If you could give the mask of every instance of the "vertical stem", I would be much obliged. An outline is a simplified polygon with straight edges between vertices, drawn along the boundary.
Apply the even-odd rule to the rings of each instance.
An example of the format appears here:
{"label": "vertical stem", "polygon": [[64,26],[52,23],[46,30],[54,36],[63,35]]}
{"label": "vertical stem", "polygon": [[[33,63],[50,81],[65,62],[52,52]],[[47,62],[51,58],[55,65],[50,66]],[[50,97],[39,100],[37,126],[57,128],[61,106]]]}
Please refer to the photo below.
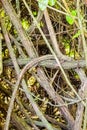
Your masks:
{"label": "vertical stem", "polygon": [[3,69],[2,56],[2,41],[0,37],[0,75],[2,73]]}
{"label": "vertical stem", "polygon": [[87,100],[86,98],[86,103],[85,110],[84,121],[83,126],[83,130],[86,130],[87,122]]}
{"label": "vertical stem", "polygon": [[79,26],[81,33],[83,45],[84,52],[86,64],[86,69],[87,67],[87,46],[85,37],[84,32],[83,24],[81,18],[82,20],[80,13],[80,0],[77,0],[77,10],[78,20]]}

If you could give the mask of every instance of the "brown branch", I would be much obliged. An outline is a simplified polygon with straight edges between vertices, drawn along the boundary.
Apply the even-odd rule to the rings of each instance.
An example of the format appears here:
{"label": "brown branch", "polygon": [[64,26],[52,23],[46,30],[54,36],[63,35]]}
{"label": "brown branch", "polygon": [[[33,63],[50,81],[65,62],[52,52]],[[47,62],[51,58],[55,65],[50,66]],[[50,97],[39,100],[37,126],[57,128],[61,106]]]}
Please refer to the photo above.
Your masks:
{"label": "brown branch", "polygon": [[27,52],[30,57],[36,57],[36,53],[34,51],[34,47],[32,43],[28,38],[26,34],[26,33],[22,27],[20,20],[18,18],[16,13],[11,4],[11,3],[8,2],[8,0],[1,0],[2,3],[4,8],[5,8],[5,9],[7,13],[10,18],[10,19],[15,27],[17,31],[21,41]]}
{"label": "brown branch", "polygon": [[[33,32],[36,26],[37,25],[33,22],[31,26],[29,28],[27,32],[29,35]],[[43,16],[43,11],[39,10],[38,13],[38,15],[36,19],[38,23],[39,23]]]}
{"label": "brown branch", "polygon": [[[70,69],[81,68],[86,67],[86,65],[85,60],[73,60],[71,61],[60,61],[63,68],[66,69]],[[53,69],[57,69],[59,67],[54,58],[52,55],[44,55],[48,57],[48,59],[45,59],[44,57],[43,61],[40,61],[39,65],[43,67],[45,67]],[[20,59],[22,58],[17,58],[17,61],[20,66],[26,65],[26,64],[33,59],[30,58],[24,58]],[[8,66],[8,65],[12,66],[13,65],[11,60],[6,60],[2,63],[4,63],[4,66]]]}
{"label": "brown branch", "polygon": [[[19,99],[18,95],[17,98],[16,96],[17,102],[20,108],[20,110],[24,115],[28,121],[28,125],[29,123],[35,130],[39,130],[39,129],[35,124],[33,120],[31,118],[27,113],[27,112]],[[28,105],[28,107],[29,107],[29,106]]]}
{"label": "brown branch", "polygon": [[[47,82],[47,78],[43,76],[46,74],[38,68],[37,74],[36,78],[37,76],[37,80],[41,85],[47,92],[52,99],[55,103],[55,104],[62,105],[64,103],[62,99],[61,98],[58,93],[55,92],[53,86],[49,83]],[[73,130],[74,120],[70,113],[69,112],[68,108],[65,106],[61,107],[60,108],[60,109],[64,117],[67,121],[69,126],[68,128],[69,130]],[[49,89],[50,87],[50,91]]]}
{"label": "brown branch", "polygon": [[[7,0],[1,0],[3,4],[3,5],[7,12],[10,17],[10,18],[17,30],[20,36],[21,41],[25,48],[28,54],[31,58],[34,57],[36,57],[32,44],[30,43],[28,38],[27,38],[26,34],[22,28],[20,23],[16,16],[16,14],[13,9],[12,5],[7,2]],[[25,82],[24,84],[24,81],[22,81],[23,85],[24,85],[23,88],[24,89],[28,99],[30,100],[34,108],[35,109],[35,108],[39,108],[35,106],[35,103],[33,103],[33,99],[32,98],[29,94],[30,93],[26,93],[28,92]],[[67,107],[64,107],[65,111],[64,110],[64,115],[66,115],[66,113],[69,113],[70,117],[67,118],[66,116],[66,120],[68,120],[68,124],[70,127],[71,128],[72,128],[73,120],[71,124],[72,117],[69,112],[66,108]],[[45,119],[42,114],[38,116],[40,117],[39,118],[43,121]],[[15,68],[18,75],[19,71],[19,67],[17,66],[17,68]],[[13,64],[14,62],[15,61],[15,64],[17,65],[16,62],[17,64],[16,60],[15,60],[13,60]],[[48,124],[49,123],[46,124],[45,122],[46,127],[49,127],[47,126]],[[37,109],[35,110],[36,112],[38,115],[37,110]],[[70,118],[71,116],[70,122],[68,118]],[[50,91],[50,87],[49,85],[49,89]],[[45,74],[44,77],[46,77]],[[47,93],[49,93],[48,90]],[[16,93],[15,91],[15,93],[14,96]],[[42,76],[43,78],[43,75]],[[15,97],[14,98],[15,100]]]}
{"label": "brown branch", "polygon": [[[54,91],[53,87],[49,85],[49,81],[48,83],[47,80],[46,76],[43,76],[46,74],[42,71],[40,71],[42,70],[38,68],[37,71],[38,76],[36,75],[35,75],[38,81],[41,85],[47,92],[52,98],[55,102],[56,103],[60,105],[64,103],[63,101],[58,94]],[[27,70],[31,67],[37,64],[45,58],[43,57],[47,58],[47,56],[43,56],[38,58],[32,59],[31,63],[30,61],[26,66],[25,65],[21,72],[19,76],[18,80],[16,84],[16,86],[19,86],[20,80],[21,82],[22,77]],[[72,116],[71,116],[67,107],[64,106],[60,108],[65,118],[68,122],[69,126],[70,124],[70,128],[71,130],[74,123],[74,120]],[[49,90],[50,87],[50,92]]]}
{"label": "brown branch", "polygon": [[32,127],[27,124],[23,119],[18,117],[14,112],[11,116],[11,123],[19,130],[32,130]]}
{"label": "brown branch", "polygon": [[[50,130],[53,130],[53,127],[51,125],[46,119],[42,113],[39,109],[39,108],[33,98],[31,94],[30,94],[25,81],[23,79],[22,82],[22,86],[27,97],[31,103],[36,113],[41,120],[45,125],[45,126],[48,130],[52,129]],[[4,25],[4,23],[5,25],[4,20],[1,20],[2,29],[5,39],[7,46],[8,47],[11,58],[14,65],[14,67],[16,71],[17,75],[19,75],[20,71],[20,69],[17,63],[15,55],[13,51],[13,48],[12,48],[10,40],[6,29]],[[18,80],[17,84],[15,86],[14,90],[12,94],[12,98],[11,98],[7,114],[5,128],[4,126],[4,130],[8,130],[9,126],[10,119],[12,110],[14,106],[14,102],[18,88],[20,81]],[[36,64],[34,63],[36,62],[33,63],[31,60],[30,67],[32,67],[32,64]]]}
{"label": "brown branch", "polygon": [[44,12],[44,16],[46,21],[47,27],[49,32],[50,38],[52,42],[51,43],[54,50],[57,55],[60,59],[67,60],[71,60],[71,57],[66,56],[62,54],[59,48],[59,47],[56,37],[52,24],[48,13],[47,8]]}
{"label": "brown branch", "polygon": [[[27,120],[28,118],[28,124],[30,124],[35,130],[39,130],[39,128],[35,125],[33,120],[31,118],[27,113],[27,112],[21,102],[17,94],[16,99],[16,101],[19,106],[19,110],[23,113],[26,118]],[[4,82],[7,82],[11,87],[12,85],[12,91],[15,86],[14,84],[13,84],[8,80],[4,78],[2,79],[6,81]],[[11,97],[11,95],[10,91],[7,91],[5,92],[7,96]],[[4,111],[7,111],[7,104],[5,107],[6,110]],[[3,104],[3,103],[2,101],[1,104]],[[11,118],[13,115],[12,113],[12,115]],[[4,88],[4,90],[5,90],[5,89]],[[25,105],[25,104],[24,103],[24,105]],[[4,106],[5,105],[3,105],[3,106]],[[28,107],[29,109],[29,106]],[[28,110],[28,109],[27,108],[27,110]],[[33,113],[34,113],[34,112],[33,111]]]}
{"label": "brown branch", "polygon": [[12,41],[13,41],[17,48],[19,52],[19,54],[23,56],[23,57],[27,57],[26,56],[23,51],[21,47],[19,42],[14,38],[14,35],[13,37],[10,33],[9,36],[11,40]]}
{"label": "brown branch", "polygon": [[60,126],[62,128],[64,129],[62,130],[67,130],[68,128],[66,125],[60,122],[56,121],[57,120],[47,115],[45,115],[46,119],[52,123],[53,124]]}
{"label": "brown branch", "polygon": [[[78,74],[82,82],[81,84],[81,88],[79,90],[79,94],[81,98],[86,98],[87,90],[87,78],[83,70],[81,69],[77,69],[76,71]],[[73,130],[83,130],[81,129],[83,116],[84,108],[84,107],[82,103],[83,102],[79,103],[78,104],[77,111],[76,112],[76,116],[74,128]]]}

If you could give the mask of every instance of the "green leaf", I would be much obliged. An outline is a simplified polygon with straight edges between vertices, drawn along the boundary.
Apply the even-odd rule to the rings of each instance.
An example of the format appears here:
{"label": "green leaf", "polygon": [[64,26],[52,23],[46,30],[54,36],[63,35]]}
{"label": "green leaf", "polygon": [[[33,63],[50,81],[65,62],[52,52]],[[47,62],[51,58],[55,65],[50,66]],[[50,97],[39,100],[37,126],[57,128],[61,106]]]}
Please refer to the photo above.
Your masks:
{"label": "green leaf", "polygon": [[66,17],[66,21],[71,25],[73,25],[74,21],[71,17],[72,16],[67,15]]}
{"label": "green leaf", "polygon": [[39,0],[38,3],[39,7],[43,12],[45,10],[48,4],[48,0]]}
{"label": "green leaf", "polygon": [[32,12],[34,16],[37,16],[37,12],[35,11]]}
{"label": "green leaf", "polygon": [[77,13],[76,10],[72,10],[71,12],[72,16],[76,16]]}
{"label": "green leaf", "polygon": [[48,4],[51,6],[54,6],[56,2],[56,0],[49,0]]}
{"label": "green leaf", "polygon": [[22,25],[25,30],[27,30],[29,28],[29,24],[27,20],[25,19],[22,20]]}
{"label": "green leaf", "polygon": [[75,52],[76,51],[72,50],[70,52],[70,57],[74,58],[75,54]]}
{"label": "green leaf", "polygon": [[70,51],[70,43],[65,43],[65,49],[66,55],[68,55]]}
{"label": "green leaf", "polygon": [[78,32],[71,38],[74,39],[79,37],[81,33],[79,29]]}
{"label": "green leaf", "polygon": [[2,17],[5,17],[5,11],[3,9],[0,13],[1,18]]}
{"label": "green leaf", "polygon": [[66,15],[66,21],[71,25],[73,25],[75,20],[75,17],[77,13],[76,14],[76,10],[72,10],[70,15]]}

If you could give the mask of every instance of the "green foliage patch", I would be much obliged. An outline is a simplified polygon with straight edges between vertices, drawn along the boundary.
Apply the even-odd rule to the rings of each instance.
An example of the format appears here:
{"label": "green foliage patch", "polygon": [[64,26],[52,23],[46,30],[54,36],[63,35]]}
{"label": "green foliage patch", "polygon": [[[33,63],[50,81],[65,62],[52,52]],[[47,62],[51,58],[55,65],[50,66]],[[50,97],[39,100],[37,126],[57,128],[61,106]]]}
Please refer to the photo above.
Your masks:
{"label": "green foliage patch", "polygon": [[48,5],[53,6],[55,5],[56,1],[57,0],[39,0],[38,3],[39,7],[43,12],[45,10]]}
{"label": "green foliage patch", "polygon": [[66,21],[71,25],[73,25],[75,20],[75,17],[77,13],[76,14],[76,10],[72,10],[70,15],[66,15]]}

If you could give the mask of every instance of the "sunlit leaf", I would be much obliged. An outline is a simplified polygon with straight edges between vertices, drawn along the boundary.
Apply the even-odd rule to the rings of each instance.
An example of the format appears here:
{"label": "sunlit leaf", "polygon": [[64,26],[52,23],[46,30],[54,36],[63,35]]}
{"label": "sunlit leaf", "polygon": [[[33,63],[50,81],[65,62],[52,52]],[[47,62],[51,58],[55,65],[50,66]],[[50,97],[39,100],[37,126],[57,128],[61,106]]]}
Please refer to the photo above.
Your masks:
{"label": "sunlit leaf", "polygon": [[0,16],[3,17],[5,16],[5,11],[3,9],[0,13]]}
{"label": "sunlit leaf", "polygon": [[0,33],[0,34],[0,38],[2,41],[3,37],[2,33]]}
{"label": "sunlit leaf", "polygon": [[40,27],[44,27],[44,24],[41,20],[40,23]]}
{"label": "sunlit leaf", "polygon": [[79,37],[81,33],[79,29],[77,33],[75,33],[75,35],[71,38],[74,39]]}
{"label": "sunlit leaf", "polygon": [[71,25],[73,25],[74,21],[74,19],[72,19],[72,17],[68,15],[66,17],[66,21]]}
{"label": "sunlit leaf", "polygon": [[29,24],[27,20],[25,19],[22,20],[22,25],[25,30],[27,30],[29,28]]}
{"label": "sunlit leaf", "polygon": [[75,17],[77,13],[76,14],[76,10],[72,10],[70,15],[66,15],[66,21],[71,25],[73,25],[75,20]]}
{"label": "sunlit leaf", "polygon": [[72,50],[70,52],[70,57],[74,58],[75,56],[75,52],[76,51]]}
{"label": "sunlit leaf", "polygon": [[49,0],[48,4],[51,6],[54,6],[56,2],[56,0]]}
{"label": "sunlit leaf", "polygon": [[75,59],[79,59],[78,60],[81,58],[80,54],[76,51],[75,52]]}
{"label": "sunlit leaf", "polygon": [[27,81],[28,85],[32,85],[30,86],[34,85],[35,81],[36,83],[36,78],[33,76],[32,76],[28,79],[28,83]]}
{"label": "sunlit leaf", "polygon": [[37,16],[37,12],[35,11],[33,11],[33,15],[36,16]]}
{"label": "sunlit leaf", "polygon": [[44,27],[44,24],[41,20],[38,24],[39,27]]}
{"label": "sunlit leaf", "polygon": [[66,43],[65,46],[65,51],[67,55],[69,54],[70,50],[70,43]]}
{"label": "sunlit leaf", "polygon": [[39,7],[42,11],[45,10],[48,4],[48,0],[40,0],[38,1]]}
{"label": "sunlit leaf", "polygon": [[76,16],[77,13],[76,10],[72,10],[71,13],[72,16]]}
{"label": "sunlit leaf", "polygon": [[9,20],[6,24],[8,32],[9,30],[10,32],[12,25],[12,24]]}
{"label": "sunlit leaf", "polygon": [[79,76],[76,72],[75,75],[74,73],[75,79],[79,80]]}

